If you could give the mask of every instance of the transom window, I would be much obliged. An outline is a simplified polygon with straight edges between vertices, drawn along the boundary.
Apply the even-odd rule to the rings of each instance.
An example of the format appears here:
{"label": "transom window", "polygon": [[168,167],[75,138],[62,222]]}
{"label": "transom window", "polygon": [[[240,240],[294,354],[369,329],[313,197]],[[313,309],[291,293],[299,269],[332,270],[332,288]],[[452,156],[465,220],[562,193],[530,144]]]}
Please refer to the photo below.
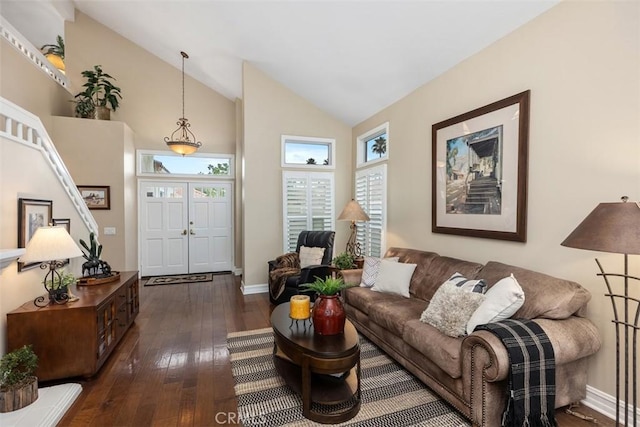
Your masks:
{"label": "transom window", "polygon": [[383,161],[388,159],[389,145],[389,123],[387,122],[362,135],[357,138],[357,166],[359,167],[376,162]]}
{"label": "transom window", "polygon": [[282,135],[282,167],[334,169],[335,145],[335,140],[328,138],[304,137],[298,136]]}
{"label": "transom window", "polygon": [[137,154],[138,158],[138,175],[155,175],[153,176],[166,175],[193,176],[210,178],[214,176],[222,178],[232,178],[234,174],[233,168],[234,156],[226,154],[212,154],[198,153],[187,156],[181,156],[171,152],[150,151],[138,150]]}

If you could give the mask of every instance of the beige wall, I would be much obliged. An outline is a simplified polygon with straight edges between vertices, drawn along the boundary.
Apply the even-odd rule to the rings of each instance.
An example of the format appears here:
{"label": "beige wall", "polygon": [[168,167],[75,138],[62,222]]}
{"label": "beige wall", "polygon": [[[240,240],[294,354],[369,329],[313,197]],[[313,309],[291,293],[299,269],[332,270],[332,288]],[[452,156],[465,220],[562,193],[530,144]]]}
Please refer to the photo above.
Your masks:
{"label": "beige wall", "polygon": [[[27,198],[53,201],[52,218],[69,218],[71,222],[71,237],[77,242],[89,234],[87,229],[57,178],[39,150],[0,137],[0,248],[16,248],[18,239],[18,198]],[[17,273],[17,263],[13,262],[5,268],[0,270],[0,355],[6,353],[6,314],[23,304],[45,293],[42,283],[45,272],[38,267]],[[81,275],[81,265],[84,260],[80,257],[72,260],[65,270],[77,276]]]}
{"label": "beige wall", "polygon": [[[244,252],[244,285],[267,284],[267,261],[281,254],[283,249],[282,212],[282,172],[280,155],[282,134],[332,138],[336,138],[336,167],[335,171],[336,203],[336,217],[352,196],[352,181],[351,128],[327,114],[267,76],[250,64],[245,63],[243,68],[244,158],[244,204],[243,208]],[[337,222],[334,255],[346,245],[349,229],[347,223]]]}
{"label": "beige wall", "polygon": [[[389,199],[388,245],[428,249],[447,255],[482,262],[497,260],[530,268],[580,282],[593,293],[588,316],[596,323],[604,339],[604,348],[590,361],[589,384],[610,394],[615,394],[615,345],[610,302],[603,296],[605,289],[593,258],[598,255],[607,270],[621,272],[622,256],[590,252],[562,247],[560,243],[599,202],[616,202],[623,194],[640,201],[640,4],[636,2],[563,2],[543,15],[442,75],[354,128],[354,137],[386,120],[390,121]],[[431,125],[527,89],[531,90],[528,196],[528,241],[521,243],[431,233]],[[640,270],[640,257],[635,256],[631,263],[637,277]],[[632,292],[640,298],[640,287],[634,286]]]}
{"label": "beige wall", "polygon": [[[103,246],[103,253],[101,259],[107,261],[114,270],[123,271],[138,270],[137,241],[137,206],[133,133],[124,122],[83,119],[66,117],[53,117],[51,136],[70,173],[77,185],[102,186],[110,186],[111,209],[91,211],[99,226],[99,241]],[[117,230],[115,235],[104,234],[104,227],[113,227]],[[88,234],[83,240],[89,242]]]}

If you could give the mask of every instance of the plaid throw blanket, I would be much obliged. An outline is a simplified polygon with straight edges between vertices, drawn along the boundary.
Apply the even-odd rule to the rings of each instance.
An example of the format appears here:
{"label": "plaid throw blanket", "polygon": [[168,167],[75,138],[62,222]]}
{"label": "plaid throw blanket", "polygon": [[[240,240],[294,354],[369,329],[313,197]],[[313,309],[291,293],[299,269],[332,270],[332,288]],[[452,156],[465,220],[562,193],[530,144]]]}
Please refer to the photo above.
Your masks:
{"label": "plaid throw blanket", "polygon": [[532,320],[520,319],[508,319],[504,321],[477,326],[476,330],[480,329],[490,331],[500,338],[507,349],[511,365],[510,369],[508,405],[503,415],[502,427],[553,427],[557,426],[554,409],[555,405],[555,366],[554,351],[548,337],[539,325]]}

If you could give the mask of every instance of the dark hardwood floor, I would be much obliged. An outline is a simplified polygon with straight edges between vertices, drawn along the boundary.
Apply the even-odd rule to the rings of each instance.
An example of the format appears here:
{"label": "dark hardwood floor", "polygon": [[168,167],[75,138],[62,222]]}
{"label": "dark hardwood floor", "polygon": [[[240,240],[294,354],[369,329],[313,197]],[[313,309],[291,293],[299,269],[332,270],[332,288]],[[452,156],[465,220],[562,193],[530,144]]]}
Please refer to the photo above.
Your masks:
{"label": "dark hardwood floor", "polygon": [[[59,426],[200,426],[235,425],[237,405],[233,388],[234,384],[226,347],[226,335],[230,332],[268,327],[271,308],[266,294],[243,296],[240,290],[240,279],[231,275],[215,275],[213,282],[163,286],[141,287],[141,300],[140,313],[135,323],[98,374],[91,380],[73,379],[83,385],[83,392],[62,420]],[[593,423],[565,414],[563,409],[558,409],[557,417],[560,427],[593,427]],[[597,418],[600,425],[614,425],[612,421],[585,407],[574,409],[584,415]]]}

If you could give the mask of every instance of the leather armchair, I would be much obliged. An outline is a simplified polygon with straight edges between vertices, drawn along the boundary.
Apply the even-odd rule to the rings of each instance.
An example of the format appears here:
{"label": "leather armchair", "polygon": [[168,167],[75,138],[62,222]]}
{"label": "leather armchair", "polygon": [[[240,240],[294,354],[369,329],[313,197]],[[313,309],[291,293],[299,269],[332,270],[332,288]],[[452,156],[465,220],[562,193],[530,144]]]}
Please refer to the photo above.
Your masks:
{"label": "leather armchair", "polygon": [[319,247],[325,249],[321,263],[317,265],[311,265],[300,269],[299,260],[297,265],[291,263],[291,258],[286,255],[281,256],[274,260],[268,262],[269,274],[269,291],[271,303],[278,304],[289,301],[291,296],[299,294],[308,294],[313,300],[315,295],[311,292],[300,289],[300,286],[306,283],[312,283],[317,276],[323,278],[331,275],[331,261],[333,257],[333,247],[335,235],[335,231],[302,231],[298,237],[296,248],[296,253],[299,254],[301,246],[310,247]]}

